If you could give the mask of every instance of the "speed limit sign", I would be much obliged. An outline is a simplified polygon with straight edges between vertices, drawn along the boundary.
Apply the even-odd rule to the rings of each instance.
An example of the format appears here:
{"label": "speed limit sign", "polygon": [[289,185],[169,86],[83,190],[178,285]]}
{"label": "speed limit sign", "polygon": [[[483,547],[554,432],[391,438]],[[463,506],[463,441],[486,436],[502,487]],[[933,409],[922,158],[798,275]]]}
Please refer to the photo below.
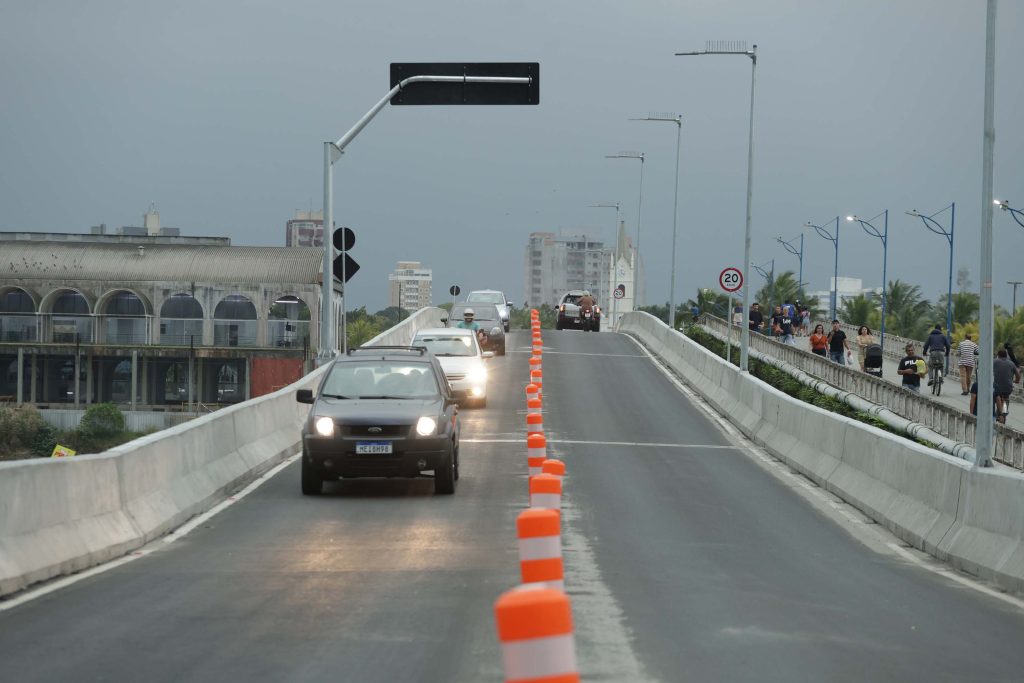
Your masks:
{"label": "speed limit sign", "polygon": [[719,280],[721,288],[727,292],[734,292],[739,290],[743,284],[743,275],[739,269],[732,267],[727,267],[720,273]]}

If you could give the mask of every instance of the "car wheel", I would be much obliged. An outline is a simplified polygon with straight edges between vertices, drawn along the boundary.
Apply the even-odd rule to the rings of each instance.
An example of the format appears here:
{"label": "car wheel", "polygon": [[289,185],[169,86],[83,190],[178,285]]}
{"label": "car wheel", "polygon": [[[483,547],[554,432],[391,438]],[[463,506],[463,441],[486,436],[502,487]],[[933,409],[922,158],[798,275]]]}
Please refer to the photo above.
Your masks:
{"label": "car wheel", "polygon": [[556,324],[556,328],[554,328],[558,331],[561,331],[563,328],[561,321],[558,321]]}
{"label": "car wheel", "polygon": [[313,467],[310,463],[307,457],[303,454],[301,465],[301,490],[303,495],[319,495],[322,493],[323,481],[322,477]]}
{"label": "car wheel", "polygon": [[455,450],[453,445],[448,455],[441,466],[435,469],[434,474],[434,494],[448,495],[453,494],[455,490]]}
{"label": "car wheel", "polygon": [[459,447],[457,446],[454,451],[454,480],[459,480]]}
{"label": "car wheel", "polygon": [[499,348],[497,352],[497,355],[502,356],[506,355],[506,351],[505,346],[503,343]]}

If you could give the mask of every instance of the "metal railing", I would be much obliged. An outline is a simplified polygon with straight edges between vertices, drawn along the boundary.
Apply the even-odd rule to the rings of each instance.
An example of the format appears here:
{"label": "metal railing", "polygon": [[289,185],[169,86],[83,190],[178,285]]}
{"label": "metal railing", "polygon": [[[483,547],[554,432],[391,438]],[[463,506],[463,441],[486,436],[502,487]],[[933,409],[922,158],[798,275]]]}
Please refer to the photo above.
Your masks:
{"label": "metal railing", "polygon": [[[855,367],[842,365],[794,346],[785,344],[759,334],[751,334],[749,343],[751,348],[785,362],[840,389],[850,392],[888,409],[907,419],[927,426],[947,438],[966,443],[975,443],[976,418],[968,412],[934,401],[926,395],[913,393],[885,380],[868,375]],[[1024,433],[1002,424],[995,424],[994,460],[1024,471]],[[705,313],[702,318],[703,324],[710,330],[724,337],[728,332],[728,322]],[[738,330],[734,328],[732,334],[738,345]]]}

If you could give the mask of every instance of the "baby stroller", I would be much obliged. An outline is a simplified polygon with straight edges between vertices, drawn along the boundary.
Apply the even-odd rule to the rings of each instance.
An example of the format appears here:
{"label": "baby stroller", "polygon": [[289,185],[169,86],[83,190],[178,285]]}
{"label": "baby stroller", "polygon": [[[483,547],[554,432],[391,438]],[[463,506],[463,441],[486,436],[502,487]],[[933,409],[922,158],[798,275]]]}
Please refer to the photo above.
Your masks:
{"label": "baby stroller", "polygon": [[865,352],[865,359],[864,364],[865,372],[873,376],[882,378],[883,355],[881,346],[877,344],[871,344],[866,347]]}

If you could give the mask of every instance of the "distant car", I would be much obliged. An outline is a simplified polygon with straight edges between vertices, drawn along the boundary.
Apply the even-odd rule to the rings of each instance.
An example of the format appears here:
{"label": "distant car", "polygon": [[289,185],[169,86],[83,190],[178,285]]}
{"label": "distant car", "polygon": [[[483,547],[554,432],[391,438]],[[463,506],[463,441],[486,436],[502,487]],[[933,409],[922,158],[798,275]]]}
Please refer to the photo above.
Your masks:
{"label": "distant car", "polygon": [[507,300],[503,292],[496,290],[476,290],[469,293],[466,299],[466,303],[475,304],[483,303],[490,304],[494,304],[497,308],[503,324],[504,331],[508,333],[510,322],[510,314],[513,307],[513,303]]}
{"label": "distant car", "polygon": [[424,346],[439,360],[451,387],[453,396],[457,399],[478,407],[486,407],[488,375],[484,360],[494,356],[493,352],[481,350],[475,334],[471,330],[454,328],[439,328],[435,329],[423,329],[417,332],[412,342],[412,346]]}
{"label": "distant car", "polygon": [[600,331],[601,315],[601,309],[596,303],[596,298],[591,295],[595,300],[592,319],[586,321],[581,316],[580,308],[577,303],[583,295],[585,290],[570,290],[564,294],[557,307],[556,330],[570,328],[587,330]]}
{"label": "distant car", "polygon": [[297,391],[296,401],[313,405],[302,429],[301,489],[304,496],[321,494],[323,481],[354,477],[420,477],[426,471],[433,471],[435,494],[452,494],[458,477],[460,424],[457,405],[439,361],[424,347],[360,347],[333,361],[316,394],[307,389]]}
{"label": "distant car", "polygon": [[504,330],[497,307],[492,304],[472,304],[464,302],[454,305],[445,323],[447,328],[456,328],[463,321],[465,308],[471,308],[474,312],[474,320],[482,331],[487,335],[487,341],[481,345],[484,350],[492,351],[497,355],[505,355],[506,345]]}

